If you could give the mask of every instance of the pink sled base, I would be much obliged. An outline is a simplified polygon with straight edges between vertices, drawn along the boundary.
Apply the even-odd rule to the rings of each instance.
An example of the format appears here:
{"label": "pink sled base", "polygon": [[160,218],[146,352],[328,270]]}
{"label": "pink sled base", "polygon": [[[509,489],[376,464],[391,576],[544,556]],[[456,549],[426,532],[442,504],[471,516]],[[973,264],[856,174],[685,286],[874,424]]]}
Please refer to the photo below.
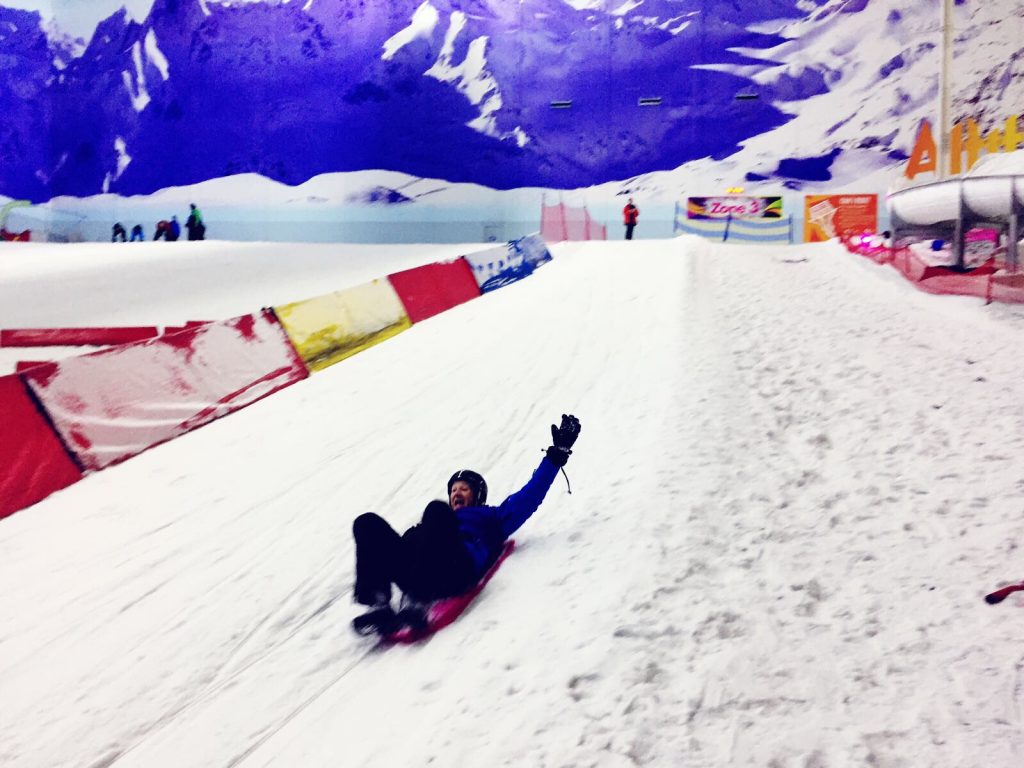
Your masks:
{"label": "pink sled base", "polygon": [[387,643],[406,644],[414,643],[437,632],[455,621],[480,593],[504,561],[511,553],[515,547],[515,541],[511,539],[506,541],[500,554],[495,562],[476,585],[469,591],[460,595],[440,600],[432,604],[427,612],[427,625],[425,629],[417,631],[409,627],[404,627],[383,638]]}

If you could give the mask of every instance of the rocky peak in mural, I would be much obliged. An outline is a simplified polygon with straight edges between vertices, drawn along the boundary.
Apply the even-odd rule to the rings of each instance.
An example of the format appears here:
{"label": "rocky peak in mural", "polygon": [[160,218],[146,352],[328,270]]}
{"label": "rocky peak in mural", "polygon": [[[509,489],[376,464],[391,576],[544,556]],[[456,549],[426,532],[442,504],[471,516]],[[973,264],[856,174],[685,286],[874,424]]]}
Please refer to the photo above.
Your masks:
{"label": "rocky peak in mural", "polygon": [[51,111],[47,94],[53,73],[52,55],[38,13],[0,7],[0,104],[4,105],[0,125],[0,192],[12,191],[25,196],[40,194],[45,191],[45,183],[36,177],[36,173],[46,168],[49,160],[46,138],[51,120]]}
{"label": "rocky peak in mural", "polygon": [[[842,79],[844,64],[857,56],[852,50],[787,69],[787,41],[868,5],[847,0],[768,0],[752,3],[699,0],[634,0],[620,4],[579,1],[422,0],[217,3],[213,0],[157,0],[147,18],[139,24],[120,11],[102,22],[82,53],[71,59],[44,38],[38,14],[0,9],[0,21],[9,20],[0,42],[12,66],[0,72],[0,86],[11,107],[2,129],[0,193],[40,201],[56,195],[137,194],[249,171],[292,185],[324,172],[382,169],[503,189],[522,187],[575,188],[673,168],[699,158],[721,159],[735,154],[741,143],[791,121],[800,110],[781,106],[825,92]],[[640,99],[661,99],[659,106],[640,106]]]}

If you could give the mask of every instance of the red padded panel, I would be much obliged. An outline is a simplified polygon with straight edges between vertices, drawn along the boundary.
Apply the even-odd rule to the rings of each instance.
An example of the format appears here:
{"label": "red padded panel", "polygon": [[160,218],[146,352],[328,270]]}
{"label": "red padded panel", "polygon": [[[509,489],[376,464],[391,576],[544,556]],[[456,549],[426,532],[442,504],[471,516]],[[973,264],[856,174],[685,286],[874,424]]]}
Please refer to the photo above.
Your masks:
{"label": "red padded panel", "polygon": [[463,257],[451,262],[429,264],[389,275],[389,280],[401,300],[412,323],[417,323],[480,295],[480,291],[470,266]]}
{"label": "red padded panel", "polygon": [[47,421],[37,408],[18,375],[0,376],[0,518],[39,501],[55,491],[71,485],[82,477],[82,473],[70,457]]}
{"label": "red padded panel", "polygon": [[105,346],[129,343],[155,337],[159,334],[156,327],[146,327],[116,327],[17,329],[0,330],[0,347],[43,347],[66,346]]}

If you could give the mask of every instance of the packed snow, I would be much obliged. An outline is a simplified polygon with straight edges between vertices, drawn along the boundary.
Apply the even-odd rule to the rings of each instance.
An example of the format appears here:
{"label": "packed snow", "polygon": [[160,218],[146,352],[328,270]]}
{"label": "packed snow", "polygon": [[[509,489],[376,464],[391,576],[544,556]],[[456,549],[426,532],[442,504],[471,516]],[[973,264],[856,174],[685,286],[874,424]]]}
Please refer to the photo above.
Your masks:
{"label": "packed snow", "polygon": [[[979,300],[918,294],[891,270],[851,256],[835,244],[736,248],[689,239],[554,245],[554,260],[528,279],[464,304],[225,419],[93,476],[0,523],[0,691],[0,763],[11,768],[58,766],[636,766],[838,768],[857,765],[962,768],[1022,765],[1024,596],[988,607],[981,596],[1021,577],[1018,552],[1024,502],[1024,387],[1017,359],[1024,317]],[[371,509],[406,527],[459,467],[483,472],[497,501],[526,482],[550,439],[549,424],[567,411],[579,415],[583,429],[564,478],[558,477],[538,513],[515,535],[520,546],[465,615],[428,642],[383,650],[350,632],[354,517]],[[273,258],[261,246],[203,243],[166,251],[167,259],[128,268],[95,246],[4,246],[0,269],[55,290],[9,291],[0,303],[6,322],[71,322],[78,312],[61,286],[82,272],[107,272],[105,303],[123,308],[102,316],[99,297],[79,295],[81,318],[175,323],[201,312],[246,310],[364,282],[403,259],[371,260],[364,251],[293,245]],[[430,262],[437,254],[407,251],[408,261]]]}

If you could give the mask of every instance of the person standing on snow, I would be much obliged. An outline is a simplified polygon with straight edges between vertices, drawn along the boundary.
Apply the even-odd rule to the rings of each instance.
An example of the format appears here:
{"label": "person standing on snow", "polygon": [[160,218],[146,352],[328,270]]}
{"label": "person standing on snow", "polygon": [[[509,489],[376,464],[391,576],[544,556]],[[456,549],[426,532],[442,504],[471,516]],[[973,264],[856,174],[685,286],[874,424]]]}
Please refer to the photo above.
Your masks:
{"label": "person standing on snow", "polygon": [[173,215],[169,224],[169,231],[166,239],[172,241],[179,239],[181,232],[181,226],[177,219],[176,215]]}
{"label": "person standing on snow", "polygon": [[118,222],[112,226],[112,238],[111,242],[116,242],[119,240],[122,242],[126,242],[126,237],[127,233],[122,223]]}
{"label": "person standing on snow", "polygon": [[190,212],[186,221],[187,239],[191,241],[196,240],[203,240],[205,235],[205,227],[201,212],[193,202],[190,206]]}
{"label": "person standing on snow", "polygon": [[[563,414],[560,426],[551,425],[552,444],[525,486],[505,499],[498,507],[487,506],[487,484],[480,474],[471,470],[459,470],[448,481],[448,503],[437,499],[428,504],[419,523],[400,535],[381,517],[374,513],[362,513],[353,523],[356,552],[354,601],[371,609],[352,620],[353,629],[360,634],[375,632],[387,635],[402,626],[422,627],[426,624],[425,603],[464,593],[477,583],[497,559],[506,541],[539,507],[559,470],[565,465],[580,431],[580,422],[575,416]],[[403,593],[401,610],[396,614],[390,605],[393,582]]]}
{"label": "person standing on snow", "polygon": [[630,197],[627,204],[623,210],[623,218],[626,229],[625,234],[625,240],[632,240],[633,231],[637,223],[639,214],[639,209],[635,206],[632,198]]}

